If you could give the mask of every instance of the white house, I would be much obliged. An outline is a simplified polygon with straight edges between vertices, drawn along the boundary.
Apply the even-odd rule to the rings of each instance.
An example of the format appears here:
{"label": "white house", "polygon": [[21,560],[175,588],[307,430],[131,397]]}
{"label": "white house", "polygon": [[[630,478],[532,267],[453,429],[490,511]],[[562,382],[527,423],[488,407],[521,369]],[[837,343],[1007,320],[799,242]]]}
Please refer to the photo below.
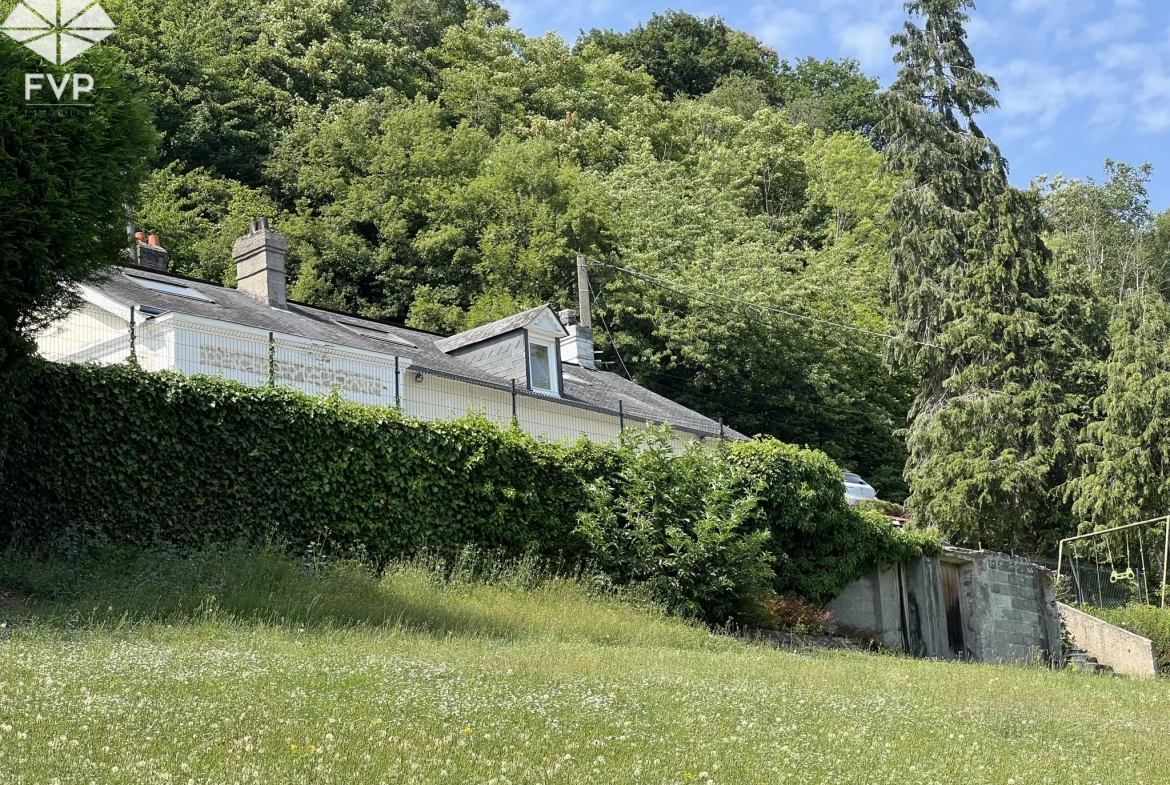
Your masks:
{"label": "white house", "polygon": [[354,402],[399,406],[413,416],[429,419],[459,416],[475,410],[503,426],[515,419],[528,432],[547,439],[587,437],[598,442],[612,440],[622,428],[669,422],[679,438],[745,438],[711,419],[648,390],[623,377],[595,367],[592,329],[579,323],[575,311],[555,312],[546,304],[450,337],[439,336],[410,328],[287,301],[285,283],[286,241],[261,218],[234,246],[238,285],[235,289],[167,273],[168,256],[155,237],[140,239],[133,253],[135,265],[114,268],[103,281],[82,287],[83,306],[49,327],[38,338],[40,353],[56,362],[122,363],[132,356],[145,369],[222,376],[250,385],[276,384],[292,386],[314,395],[335,392]]}

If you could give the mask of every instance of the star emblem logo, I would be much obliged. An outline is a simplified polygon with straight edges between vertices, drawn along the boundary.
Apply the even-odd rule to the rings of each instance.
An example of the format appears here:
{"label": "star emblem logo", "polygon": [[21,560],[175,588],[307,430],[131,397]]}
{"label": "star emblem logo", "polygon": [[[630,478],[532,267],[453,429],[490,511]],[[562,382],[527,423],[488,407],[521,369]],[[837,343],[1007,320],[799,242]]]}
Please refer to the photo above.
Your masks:
{"label": "star emblem logo", "polygon": [[21,0],[0,28],[2,32],[56,65],[62,65],[81,54],[114,32],[115,24],[95,0]]}

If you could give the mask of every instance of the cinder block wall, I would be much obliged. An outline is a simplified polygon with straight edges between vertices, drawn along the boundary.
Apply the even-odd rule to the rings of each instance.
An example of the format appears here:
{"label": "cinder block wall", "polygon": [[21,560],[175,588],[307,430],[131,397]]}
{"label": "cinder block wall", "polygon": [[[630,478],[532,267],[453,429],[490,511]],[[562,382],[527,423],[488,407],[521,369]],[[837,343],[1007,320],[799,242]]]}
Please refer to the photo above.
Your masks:
{"label": "cinder block wall", "polygon": [[1022,663],[1037,659],[1049,662],[1060,654],[1060,620],[1049,572],[1025,559],[995,552],[948,548],[942,557],[960,563],[961,605],[970,658],[976,661]]}
{"label": "cinder block wall", "polygon": [[[948,547],[941,558],[921,558],[902,567],[899,586],[899,568],[883,565],[874,569],[870,574],[850,584],[828,607],[836,623],[878,631],[886,647],[904,651],[908,641],[910,654],[945,659],[962,658],[985,662],[1024,663],[1038,660],[1049,661],[1060,653],[1060,622],[1049,572],[1025,559],[995,552],[970,550]],[[960,585],[959,603],[966,647],[965,652],[953,652],[949,643],[943,593],[942,562],[958,565]]]}

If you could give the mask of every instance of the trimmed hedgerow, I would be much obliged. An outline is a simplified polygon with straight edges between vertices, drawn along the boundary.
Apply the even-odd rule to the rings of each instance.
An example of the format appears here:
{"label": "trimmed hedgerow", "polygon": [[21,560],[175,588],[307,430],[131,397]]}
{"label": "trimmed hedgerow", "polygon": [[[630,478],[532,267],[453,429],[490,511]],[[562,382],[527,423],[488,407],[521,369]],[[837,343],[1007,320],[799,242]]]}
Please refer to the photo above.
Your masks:
{"label": "trimmed hedgerow", "polygon": [[858,514],[844,502],[840,471],[824,454],[767,439],[671,458],[650,434],[634,445],[551,444],[478,418],[425,422],[405,417],[395,410],[309,396],[282,387],[252,388],[222,379],[144,372],[133,366],[46,365],[17,400],[20,436],[0,459],[0,533],[11,544],[81,544],[94,541],[150,546],[194,547],[238,541],[273,542],[297,552],[317,543],[339,551],[363,551],[378,563],[428,550],[444,554],[470,544],[509,556],[528,552],[606,567],[616,583],[652,583],[690,615],[722,619],[761,589],[761,573],[777,593],[824,604],[878,561],[896,564],[939,548],[929,535],[901,532],[876,513]]}
{"label": "trimmed hedgerow", "polygon": [[419,423],[391,409],[350,404],[335,398],[313,398],[285,388],[251,388],[216,378],[147,373],[128,366],[46,366],[23,403],[26,438],[11,447],[0,505],[0,517],[14,540],[28,542],[77,538],[147,545],[166,543],[189,546],[237,540],[275,540],[294,548],[323,542],[340,549],[362,548],[376,559],[472,543],[513,554],[532,548],[544,551],[576,552],[575,517],[585,503],[587,480],[606,471],[612,452],[585,442],[565,447],[542,443],[516,430],[502,430],[479,418]]}

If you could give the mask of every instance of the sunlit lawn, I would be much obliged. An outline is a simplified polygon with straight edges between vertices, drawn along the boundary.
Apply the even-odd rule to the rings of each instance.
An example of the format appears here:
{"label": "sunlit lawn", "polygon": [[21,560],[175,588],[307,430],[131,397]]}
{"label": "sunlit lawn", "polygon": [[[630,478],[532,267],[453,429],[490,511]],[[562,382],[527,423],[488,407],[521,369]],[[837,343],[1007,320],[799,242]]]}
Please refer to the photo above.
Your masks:
{"label": "sunlit lawn", "polygon": [[0,783],[581,783],[790,782],[905,783],[1164,783],[1170,781],[1170,691],[1165,684],[986,666],[956,665],[861,654],[794,654],[741,644],[624,604],[590,596],[573,581],[532,587],[532,576],[505,577],[494,585],[437,579],[415,566],[374,581],[355,568],[308,570],[270,555],[230,554],[191,561],[125,557],[98,569],[92,564],[30,565],[11,556],[0,563],[0,585],[9,592],[0,663]]}

